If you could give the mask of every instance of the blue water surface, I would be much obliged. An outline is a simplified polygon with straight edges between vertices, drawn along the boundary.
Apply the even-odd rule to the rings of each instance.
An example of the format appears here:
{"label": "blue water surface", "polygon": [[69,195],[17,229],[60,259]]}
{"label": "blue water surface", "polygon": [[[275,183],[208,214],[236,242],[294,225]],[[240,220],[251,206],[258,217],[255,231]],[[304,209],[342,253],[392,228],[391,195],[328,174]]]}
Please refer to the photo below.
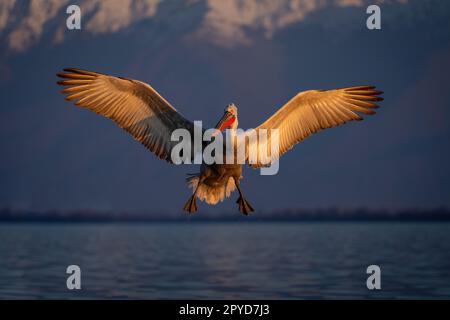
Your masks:
{"label": "blue water surface", "polygon": [[[375,222],[353,223],[272,222],[256,223],[204,223],[178,222],[174,223],[132,223],[88,224],[80,223],[0,224],[0,298],[17,299],[21,298],[72,299],[110,298],[143,299],[252,299],[411,298],[450,298],[450,223],[387,223]],[[70,265],[80,265],[82,289],[71,291],[66,288],[66,268]],[[368,290],[366,286],[366,268],[373,264],[381,266],[381,290]]]}

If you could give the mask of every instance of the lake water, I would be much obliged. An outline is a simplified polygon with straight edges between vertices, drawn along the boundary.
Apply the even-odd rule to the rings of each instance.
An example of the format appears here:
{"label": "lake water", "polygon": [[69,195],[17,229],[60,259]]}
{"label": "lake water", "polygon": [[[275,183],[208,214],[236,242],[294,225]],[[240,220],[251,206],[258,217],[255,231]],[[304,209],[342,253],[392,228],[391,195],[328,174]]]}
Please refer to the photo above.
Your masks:
{"label": "lake water", "polygon": [[[245,299],[400,298],[450,298],[450,223],[209,223],[174,223],[110,224],[0,224],[0,298],[63,298],[67,298],[208,299],[223,299],[230,298]],[[69,291],[66,287],[66,267],[73,264],[81,266],[81,291]],[[381,266],[381,291],[369,291],[366,286],[366,267],[373,264]]]}

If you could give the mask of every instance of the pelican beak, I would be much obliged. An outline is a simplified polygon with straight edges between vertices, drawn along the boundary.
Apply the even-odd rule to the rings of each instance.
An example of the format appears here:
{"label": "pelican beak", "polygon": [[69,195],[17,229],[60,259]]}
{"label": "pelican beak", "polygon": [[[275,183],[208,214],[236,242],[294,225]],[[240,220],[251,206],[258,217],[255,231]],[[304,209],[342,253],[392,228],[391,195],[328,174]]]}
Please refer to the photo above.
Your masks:
{"label": "pelican beak", "polygon": [[215,137],[221,132],[228,128],[235,122],[236,118],[234,114],[230,112],[225,112],[225,113],[221,119],[217,124],[215,128],[217,129],[215,133],[211,136]]}

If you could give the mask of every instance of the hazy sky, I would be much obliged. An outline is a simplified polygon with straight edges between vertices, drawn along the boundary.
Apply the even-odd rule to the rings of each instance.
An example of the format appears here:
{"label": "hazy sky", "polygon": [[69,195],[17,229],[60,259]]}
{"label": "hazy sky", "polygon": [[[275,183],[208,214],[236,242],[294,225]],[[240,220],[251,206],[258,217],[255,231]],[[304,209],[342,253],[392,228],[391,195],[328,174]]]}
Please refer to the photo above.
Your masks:
{"label": "hazy sky", "polygon": [[[110,121],[64,101],[55,74],[65,67],[78,67],[147,81],[190,120],[202,120],[212,127],[217,121],[227,103],[234,102],[239,108],[239,124],[243,129],[257,126],[299,91],[310,89],[323,89],[365,84],[374,84],[385,92],[385,100],[377,115],[363,121],[318,133],[298,145],[281,159],[279,175],[261,177],[258,171],[246,168],[242,187],[255,208],[264,210],[297,207],[350,207],[365,206],[373,208],[450,206],[450,125],[450,2],[425,0],[379,1],[348,0],[312,1],[193,1],[80,1],[82,12],[82,31],[68,31],[65,27],[67,1],[24,1],[0,0],[0,207],[44,209],[73,209],[77,208],[179,210],[190,195],[184,181],[186,173],[198,171],[197,167],[183,166],[175,167],[159,160]],[[366,28],[366,6],[376,1],[382,11],[382,30],[372,31]],[[214,209],[202,204],[200,210],[237,210],[235,194],[232,198]]]}

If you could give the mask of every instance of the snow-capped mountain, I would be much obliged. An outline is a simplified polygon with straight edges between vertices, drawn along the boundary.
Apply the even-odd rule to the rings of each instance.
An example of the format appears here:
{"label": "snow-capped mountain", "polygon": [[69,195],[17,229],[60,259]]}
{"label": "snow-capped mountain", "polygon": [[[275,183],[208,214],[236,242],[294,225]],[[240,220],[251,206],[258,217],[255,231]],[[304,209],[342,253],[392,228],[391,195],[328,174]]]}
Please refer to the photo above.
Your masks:
{"label": "snow-capped mountain", "polygon": [[[221,46],[233,46],[251,43],[250,32],[260,32],[266,37],[270,37],[284,28],[304,20],[318,11],[331,7],[336,9],[348,7],[362,8],[371,4],[389,5],[405,3],[409,0],[394,0],[390,1],[376,0],[233,0],[187,0],[181,1],[167,0],[84,0],[76,2],[81,7],[83,31],[96,35],[120,32],[129,29],[143,21],[157,20],[167,25],[186,24],[186,20],[191,20],[188,29],[179,31],[183,32],[192,39],[202,39]],[[0,37],[9,50],[17,52],[25,51],[37,43],[47,34],[57,43],[65,41],[65,22],[67,6],[74,3],[68,0],[0,0]],[[325,19],[319,23],[326,25],[329,21]]]}

